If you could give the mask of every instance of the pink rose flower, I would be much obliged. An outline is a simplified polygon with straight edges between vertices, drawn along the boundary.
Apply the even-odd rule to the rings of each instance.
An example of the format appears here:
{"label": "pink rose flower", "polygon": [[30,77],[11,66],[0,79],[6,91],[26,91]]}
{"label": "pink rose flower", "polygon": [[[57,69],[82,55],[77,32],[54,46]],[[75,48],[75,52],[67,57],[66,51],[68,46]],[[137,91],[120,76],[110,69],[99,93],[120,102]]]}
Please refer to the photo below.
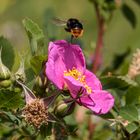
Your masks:
{"label": "pink rose flower", "polygon": [[85,61],[81,48],[77,45],[73,45],[68,43],[64,40],[60,40],[55,42],[51,42],[49,43],[48,56],[48,62],[46,64],[46,74],[49,79],[60,89],[64,89],[65,84],[64,79],[64,71],[66,71],[72,69],[74,67],[80,71],[82,72],[84,71],[86,66],[85,65]]}
{"label": "pink rose flower", "polygon": [[102,90],[102,86],[98,78],[92,73],[88,70],[86,68],[85,59],[81,49],[78,45],[69,44],[69,43],[63,40],[61,40],[54,42],[50,42],[49,46],[49,50],[48,61],[46,64],[46,74],[50,81],[51,81],[60,89],[68,88],[73,99],[80,105],[84,106],[92,111],[97,114],[104,114],[106,113],[113,107],[114,103],[114,99],[113,97],[108,91]]}

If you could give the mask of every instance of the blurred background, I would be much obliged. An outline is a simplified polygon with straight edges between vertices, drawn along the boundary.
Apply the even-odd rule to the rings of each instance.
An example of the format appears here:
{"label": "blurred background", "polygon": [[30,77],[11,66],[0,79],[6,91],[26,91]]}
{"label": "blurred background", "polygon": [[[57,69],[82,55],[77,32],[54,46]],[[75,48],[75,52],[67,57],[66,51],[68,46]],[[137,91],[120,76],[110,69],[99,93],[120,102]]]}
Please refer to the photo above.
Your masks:
{"label": "blurred background", "polygon": [[[82,37],[77,39],[77,41],[81,46],[87,59],[87,64],[92,66],[93,59],[93,55],[95,51],[96,44],[98,32],[98,25],[97,21],[96,12],[93,4],[89,1],[93,1],[91,0],[49,0],[0,0],[0,36],[3,36],[8,39],[16,51],[21,53],[25,56],[29,53],[30,48],[30,44],[25,30],[23,26],[22,22],[24,18],[28,17],[38,24],[43,31],[45,35],[46,43],[46,55],[47,53],[47,45],[50,40],[63,39],[70,39],[70,34],[64,31],[64,27],[59,27],[53,24],[52,21],[53,18],[57,17],[63,20],[66,20],[72,17],[79,19],[83,23],[84,29],[84,33]],[[132,58],[132,53],[135,52],[136,48],[140,48],[140,38],[139,40],[140,32],[140,0],[122,0],[128,7],[122,10],[121,6],[119,6],[113,11],[113,15],[110,20],[106,23],[105,30],[104,38],[103,57],[101,70],[106,71],[104,70],[108,68],[117,70],[117,65],[113,66],[115,62],[117,64],[124,60],[124,63],[120,66],[118,70],[122,75],[127,73],[131,58]],[[100,118],[93,116],[92,121],[94,122],[94,126],[99,125],[96,127],[95,134],[94,140],[108,140],[114,136],[111,129],[108,124]],[[83,118],[89,119],[89,117],[84,114],[85,112],[83,108],[83,110],[78,108],[76,112],[75,111],[77,117],[75,117],[76,121],[81,124],[79,134],[82,137],[78,138],[85,140],[83,136],[87,137],[88,132],[84,130],[88,128],[87,120],[84,122]],[[67,118],[67,122],[71,124],[75,124],[74,118]],[[17,69],[18,66],[16,61],[20,61],[15,59],[16,60],[13,69]],[[8,52],[5,58],[8,62]],[[104,0],[108,2],[112,0],[110,0]],[[116,0],[116,1],[122,1],[120,0]],[[102,134],[100,132],[103,130]],[[115,61],[117,58],[117,62]]]}
{"label": "blurred background", "polygon": [[[96,44],[97,34],[97,30],[98,30],[95,10],[93,5],[90,1],[84,0],[65,0],[65,2],[62,0],[22,0],[0,0],[0,34],[9,39],[14,47],[23,52],[29,48],[29,44],[28,39],[26,33],[22,24],[22,20],[26,17],[30,18],[35,22],[39,24],[40,28],[42,28],[44,32],[46,39],[63,39],[71,37],[67,32],[65,32],[63,27],[59,27],[53,24],[51,21],[52,18],[57,17],[66,20],[72,17],[79,18],[77,19],[81,20],[84,26],[84,35],[79,39],[80,43],[84,50],[86,57],[90,58],[94,51]],[[132,51],[139,47],[140,41],[139,37],[140,29],[140,15],[139,17],[140,10],[139,5],[131,0],[124,1],[133,11],[135,15],[136,19],[136,24],[135,28],[131,25],[129,21],[124,17],[120,8],[117,8],[114,12],[112,17],[110,21],[107,25],[106,30],[104,37],[104,41],[103,62],[103,67],[109,66],[113,59],[114,55],[123,54],[129,47]]]}

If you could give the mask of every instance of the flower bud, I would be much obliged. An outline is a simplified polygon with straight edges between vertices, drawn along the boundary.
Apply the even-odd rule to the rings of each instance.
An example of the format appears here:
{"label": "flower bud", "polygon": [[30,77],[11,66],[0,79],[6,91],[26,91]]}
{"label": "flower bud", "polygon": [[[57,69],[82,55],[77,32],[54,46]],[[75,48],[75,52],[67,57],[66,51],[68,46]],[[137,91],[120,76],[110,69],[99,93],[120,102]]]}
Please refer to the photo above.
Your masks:
{"label": "flower bud", "polygon": [[0,87],[6,88],[11,86],[12,82],[11,80],[3,80],[1,81],[0,82]]}
{"label": "flower bud", "polygon": [[55,109],[55,114],[59,117],[64,117],[72,113],[74,109],[75,105],[75,103],[71,101],[61,101]]}
{"label": "flower bud", "polygon": [[0,79],[9,79],[11,74],[9,69],[2,63],[2,58],[1,54],[2,52],[2,48],[0,51]]}
{"label": "flower bud", "polygon": [[35,80],[35,85],[34,83],[33,90],[36,95],[38,95],[36,94],[43,96],[46,91],[46,87],[47,79],[46,77],[41,77],[41,75],[38,75]]}
{"label": "flower bud", "polygon": [[22,92],[22,88],[20,87],[15,87],[14,90],[14,92],[18,93]]}
{"label": "flower bud", "polygon": [[21,60],[19,69],[17,71],[15,74],[16,81],[17,80],[19,80],[23,82],[24,83],[26,79],[24,66],[24,62],[25,61]]}
{"label": "flower bud", "polygon": [[43,82],[40,76],[37,76],[35,80],[35,85],[36,85],[40,87],[44,86],[43,85]]}
{"label": "flower bud", "polygon": [[35,82],[35,84],[40,87],[46,87],[47,83],[47,76],[46,78],[42,72],[36,77]]}

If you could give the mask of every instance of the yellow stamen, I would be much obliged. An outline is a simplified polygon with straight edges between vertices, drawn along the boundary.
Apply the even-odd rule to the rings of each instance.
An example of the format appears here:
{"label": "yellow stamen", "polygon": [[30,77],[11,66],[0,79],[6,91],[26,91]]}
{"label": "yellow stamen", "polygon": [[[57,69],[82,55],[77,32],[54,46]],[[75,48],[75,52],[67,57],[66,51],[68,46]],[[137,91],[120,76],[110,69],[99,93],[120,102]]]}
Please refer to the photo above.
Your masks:
{"label": "yellow stamen", "polygon": [[83,84],[87,92],[87,93],[91,93],[92,91],[91,87],[89,87],[86,83],[86,79],[85,75],[84,75],[74,67],[73,68],[72,70],[64,71],[64,75],[67,76],[71,76],[76,80]]}

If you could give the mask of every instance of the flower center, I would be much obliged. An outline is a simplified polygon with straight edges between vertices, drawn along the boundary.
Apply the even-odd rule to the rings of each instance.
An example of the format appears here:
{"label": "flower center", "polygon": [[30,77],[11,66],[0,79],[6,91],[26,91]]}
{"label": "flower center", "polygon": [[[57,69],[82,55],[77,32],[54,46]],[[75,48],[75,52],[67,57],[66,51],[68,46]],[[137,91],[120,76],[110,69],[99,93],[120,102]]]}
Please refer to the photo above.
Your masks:
{"label": "flower center", "polygon": [[86,78],[85,75],[84,75],[74,67],[73,66],[72,70],[64,71],[64,75],[67,76],[71,76],[76,80],[83,84],[83,85],[85,88],[87,92],[87,93],[91,93],[92,91],[91,87],[88,86],[86,82]]}

